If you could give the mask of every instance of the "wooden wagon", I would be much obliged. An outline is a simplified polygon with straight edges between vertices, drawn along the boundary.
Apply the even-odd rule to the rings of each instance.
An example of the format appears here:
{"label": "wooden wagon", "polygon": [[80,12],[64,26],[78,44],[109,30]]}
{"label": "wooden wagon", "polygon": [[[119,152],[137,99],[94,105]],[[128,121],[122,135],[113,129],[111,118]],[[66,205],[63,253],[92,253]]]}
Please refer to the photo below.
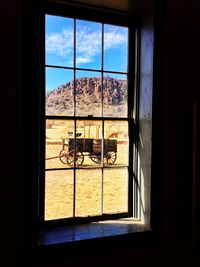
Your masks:
{"label": "wooden wagon", "polygon": [[[85,157],[89,157],[93,162],[99,164],[103,161],[104,165],[105,164],[111,165],[114,164],[117,158],[117,140],[107,139],[103,139],[103,146],[102,143],[102,139],[98,138],[80,138],[78,137],[82,134],[77,133],[76,136],[78,138],[62,138],[62,148],[60,152],[59,157],[60,161],[64,164],[68,164],[71,167],[77,167],[82,165]],[[103,150],[103,154],[102,156],[102,152]]]}

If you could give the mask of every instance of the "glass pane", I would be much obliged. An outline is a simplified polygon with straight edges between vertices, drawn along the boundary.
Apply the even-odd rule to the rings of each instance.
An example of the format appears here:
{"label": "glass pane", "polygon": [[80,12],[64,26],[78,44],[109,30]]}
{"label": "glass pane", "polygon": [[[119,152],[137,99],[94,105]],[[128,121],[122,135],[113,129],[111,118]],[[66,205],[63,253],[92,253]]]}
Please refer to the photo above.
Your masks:
{"label": "glass pane", "polygon": [[46,148],[45,161],[45,165],[46,169],[57,168],[65,168],[70,167],[69,163],[70,159],[68,156],[70,139],[72,138],[71,136],[74,130],[74,122],[71,120],[46,120]]}
{"label": "glass pane", "polygon": [[127,117],[127,112],[128,108],[127,101],[127,75],[121,75],[109,73],[109,75],[105,76],[103,80],[103,116],[106,117]]}
{"label": "glass pane", "polygon": [[74,86],[73,87],[74,81],[74,72],[71,70],[62,69],[56,68],[46,68],[46,115],[52,115],[56,116],[58,115],[73,116],[74,114],[73,102],[74,98],[73,94]]}
{"label": "glass pane", "polygon": [[75,215],[78,216],[89,216],[100,215],[101,213],[101,188],[102,174],[101,169],[97,169],[93,170],[76,170],[76,179],[75,210]]}
{"label": "glass pane", "polygon": [[73,217],[73,189],[74,187],[73,182],[74,178],[73,177],[73,171],[71,170],[67,170],[63,171],[46,171],[45,176],[45,220],[48,220],[64,218]]}
{"label": "glass pane", "polygon": [[101,73],[97,72],[83,71],[77,71],[76,74],[76,116],[101,116],[102,107],[101,92],[101,86],[102,82]]}
{"label": "glass pane", "polygon": [[105,25],[104,28],[104,70],[123,72],[127,72],[128,52],[128,28],[126,27],[117,26],[109,25]]}
{"label": "glass pane", "polygon": [[128,172],[127,168],[115,168],[113,169],[104,169],[103,172],[103,213],[120,213],[127,212],[128,210]]}
{"label": "glass pane", "polygon": [[102,25],[101,23],[97,23],[81,20],[76,20],[76,67],[80,67],[83,68],[100,70],[101,69],[102,49]]}
{"label": "glass pane", "polygon": [[129,158],[129,147],[128,126],[128,122],[126,121],[105,121],[104,126],[104,165],[108,167],[124,166],[128,166]]}
{"label": "glass pane", "polygon": [[54,16],[50,15],[46,15],[45,20],[46,18],[45,25],[45,57],[46,65],[62,66],[73,67],[74,65],[74,19]]}
{"label": "glass pane", "polygon": [[101,165],[102,137],[102,121],[88,120],[78,120],[76,124],[76,148],[78,152],[76,159],[76,167],[93,168],[97,167],[98,169]]}

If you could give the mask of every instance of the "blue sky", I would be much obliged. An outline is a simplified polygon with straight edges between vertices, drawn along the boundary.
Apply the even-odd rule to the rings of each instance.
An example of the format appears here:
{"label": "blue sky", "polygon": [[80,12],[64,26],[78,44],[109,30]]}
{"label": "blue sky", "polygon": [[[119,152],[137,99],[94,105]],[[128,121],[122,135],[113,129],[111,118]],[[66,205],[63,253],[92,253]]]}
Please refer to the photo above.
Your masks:
{"label": "blue sky", "polygon": [[[68,67],[74,67],[74,21],[72,18],[68,18],[46,15],[46,33],[45,56],[46,65],[52,65]],[[80,20],[76,20],[76,67],[90,69],[101,70],[102,52],[102,24],[98,23]],[[128,32],[128,28],[104,24],[104,70],[112,71],[127,72],[127,60]],[[64,69],[58,69],[46,68],[46,91],[48,92],[56,88],[61,84],[65,83],[72,80],[74,76],[73,71]],[[88,76],[99,76],[99,72],[95,73],[93,71],[89,72],[84,72],[78,71],[75,76],[80,77],[84,74],[88,74]],[[109,76],[115,76],[123,79],[124,75],[112,75],[110,72]]]}

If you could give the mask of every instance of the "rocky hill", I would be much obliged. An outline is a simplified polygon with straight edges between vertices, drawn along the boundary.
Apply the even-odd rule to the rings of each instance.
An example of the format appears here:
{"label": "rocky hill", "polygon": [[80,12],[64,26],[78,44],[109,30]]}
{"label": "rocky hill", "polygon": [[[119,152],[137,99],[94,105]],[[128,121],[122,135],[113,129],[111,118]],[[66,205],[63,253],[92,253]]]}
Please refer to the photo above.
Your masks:
{"label": "rocky hill", "polygon": [[[101,77],[83,77],[75,80],[75,84],[76,92],[75,96],[76,102],[76,115],[81,116],[86,116],[90,115],[97,116],[101,116],[101,86],[102,82]],[[103,106],[104,116],[124,116],[124,113],[126,113],[127,107],[126,103],[127,101],[127,85],[125,80],[108,77],[105,77],[103,81]],[[61,85],[46,95],[46,115],[73,115],[73,104],[74,100],[73,91],[74,86],[73,81],[66,83]]]}

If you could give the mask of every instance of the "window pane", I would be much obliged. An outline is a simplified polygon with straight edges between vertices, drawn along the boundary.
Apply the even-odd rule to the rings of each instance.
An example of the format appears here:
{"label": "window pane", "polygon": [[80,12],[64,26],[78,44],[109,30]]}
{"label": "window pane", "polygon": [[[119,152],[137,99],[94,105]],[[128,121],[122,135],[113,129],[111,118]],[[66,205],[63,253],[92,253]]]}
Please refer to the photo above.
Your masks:
{"label": "window pane", "polygon": [[127,212],[128,210],[128,172],[127,168],[115,168],[113,169],[104,169],[103,172],[103,213],[118,213]]}
{"label": "window pane", "polygon": [[103,77],[103,116],[106,117],[127,117],[127,112],[128,108],[127,103],[127,90],[128,92],[127,85],[127,75],[121,75],[109,73],[109,75]]}
{"label": "window pane", "polygon": [[108,167],[124,166],[128,166],[129,158],[128,159],[129,151],[129,147],[128,126],[128,122],[126,121],[105,121],[104,126],[104,165]]}
{"label": "window pane", "polygon": [[61,115],[70,116],[74,115],[73,102],[74,99],[73,94],[74,88],[73,84],[74,72],[71,70],[52,68],[46,68],[46,115],[52,115],[56,116]]}
{"label": "window pane", "polygon": [[77,71],[76,74],[76,116],[89,116],[87,115],[96,116],[101,116],[102,106],[101,101],[102,103],[101,96],[101,86],[102,82],[101,73],[97,72],[83,71]]}
{"label": "window pane", "polygon": [[86,21],[80,20],[76,20],[76,67],[80,67],[83,68],[100,70],[101,69],[102,49],[102,25],[101,23],[97,23]]}
{"label": "window pane", "polygon": [[74,19],[54,16],[48,15],[46,15],[46,19],[45,24],[46,22],[45,33],[45,57],[46,65],[65,66],[69,67],[73,67],[74,63]]}
{"label": "window pane", "polygon": [[72,217],[73,215],[73,187],[74,189],[73,180],[73,171],[71,170],[66,170],[64,171],[46,171],[45,174],[45,220],[49,220],[56,219]]}
{"label": "window pane", "polygon": [[46,120],[46,146],[45,165],[46,169],[57,168],[65,168],[70,167],[69,162],[68,151],[69,153],[69,141],[74,130],[74,122],[71,120]]}
{"label": "window pane", "polygon": [[76,167],[93,168],[98,168],[101,166],[102,136],[102,121],[87,120],[78,120],[76,124],[76,148],[78,152],[76,160],[77,162]]}
{"label": "window pane", "polygon": [[101,169],[96,169],[94,170],[76,170],[76,184],[75,211],[76,216],[89,216],[100,215],[101,213],[101,188],[102,174]]}
{"label": "window pane", "polygon": [[123,72],[127,72],[128,47],[128,28],[124,27],[109,25],[105,25],[104,28],[104,70],[115,71]]}

